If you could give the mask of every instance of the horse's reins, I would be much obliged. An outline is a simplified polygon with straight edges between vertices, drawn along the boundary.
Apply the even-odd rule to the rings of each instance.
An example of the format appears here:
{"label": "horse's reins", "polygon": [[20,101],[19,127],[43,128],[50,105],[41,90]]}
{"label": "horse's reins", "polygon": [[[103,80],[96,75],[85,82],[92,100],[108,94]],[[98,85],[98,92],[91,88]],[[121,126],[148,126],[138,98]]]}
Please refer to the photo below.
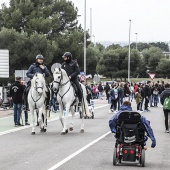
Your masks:
{"label": "horse's reins", "polygon": [[[38,95],[41,96],[36,100],[35,101],[32,95],[32,94],[31,92],[31,97],[35,104],[35,109],[37,109],[36,104],[37,101],[39,101],[42,95]],[[38,90],[36,89],[40,88],[43,89],[43,87],[35,87],[33,86],[36,92],[39,94]],[[35,80],[36,81],[38,78]]]}
{"label": "horse's reins", "polygon": [[[53,81],[54,83],[58,83],[59,85],[59,87],[57,91],[53,93],[57,94],[59,90],[59,88],[63,87],[64,86],[69,82],[71,81],[69,80],[65,82],[66,83],[61,84],[61,80],[63,79],[62,70],[61,73],[61,77],[59,82],[57,81]],[[60,93],[59,95],[61,99],[63,107],[64,105],[62,100],[64,96],[69,90],[71,86],[71,82],[70,85],[68,89],[61,97]]]}

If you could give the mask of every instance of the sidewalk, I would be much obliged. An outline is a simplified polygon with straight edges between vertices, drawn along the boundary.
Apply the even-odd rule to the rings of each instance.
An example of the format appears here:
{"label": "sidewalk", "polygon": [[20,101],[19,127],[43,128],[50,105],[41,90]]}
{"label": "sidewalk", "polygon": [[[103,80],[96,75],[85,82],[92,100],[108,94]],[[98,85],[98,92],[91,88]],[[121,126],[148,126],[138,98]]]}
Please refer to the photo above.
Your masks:
{"label": "sidewalk", "polygon": [[5,110],[0,110],[0,118],[5,117],[12,116],[13,114],[13,109],[7,109]]}

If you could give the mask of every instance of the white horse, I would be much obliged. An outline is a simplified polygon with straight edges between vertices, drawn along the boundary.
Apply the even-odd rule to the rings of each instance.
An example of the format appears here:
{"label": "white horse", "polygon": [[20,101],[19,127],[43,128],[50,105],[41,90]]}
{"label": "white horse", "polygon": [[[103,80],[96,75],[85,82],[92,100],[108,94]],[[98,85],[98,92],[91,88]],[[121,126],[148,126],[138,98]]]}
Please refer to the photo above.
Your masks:
{"label": "white horse", "polygon": [[[46,92],[47,90],[45,80],[43,75],[39,73],[36,73],[31,81],[31,87],[28,94],[28,102],[30,110],[30,111],[32,114],[32,119],[33,123],[32,130],[32,135],[35,135],[35,119],[34,110],[38,111],[38,120],[41,132],[46,132],[46,123],[47,114],[45,101],[46,99]],[[44,116],[44,122],[42,119],[42,113]]]}
{"label": "white horse", "polygon": [[[57,92],[57,101],[59,102],[60,110],[60,116],[59,116],[61,123],[63,127],[61,134],[64,135],[67,133],[68,133],[67,123],[66,121],[70,112],[71,112],[72,116],[71,122],[70,123],[69,130],[72,131],[73,129],[73,118],[75,114],[74,105],[77,105],[78,101],[78,99],[75,95],[75,91],[64,69],[59,68],[55,68],[53,75],[54,80],[53,83],[53,90],[56,94]],[[88,106],[86,98],[86,90],[84,85],[80,83],[83,93],[83,97],[82,104],[80,108],[81,111],[83,115],[82,117],[81,130],[81,131],[79,132],[84,133],[84,127],[83,118],[85,114],[89,117],[91,117],[90,112],[89,114]],[[65,112],[64,110],[65,108]]]}

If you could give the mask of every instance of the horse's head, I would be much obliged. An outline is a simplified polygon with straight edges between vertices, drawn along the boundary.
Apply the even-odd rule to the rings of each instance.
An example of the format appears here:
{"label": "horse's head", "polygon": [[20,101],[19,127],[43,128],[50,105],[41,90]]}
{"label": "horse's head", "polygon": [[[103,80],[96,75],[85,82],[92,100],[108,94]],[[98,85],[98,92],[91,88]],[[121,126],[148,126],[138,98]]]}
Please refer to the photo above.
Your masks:
{"label": "horse's head", "polygon": [[62,72],[61,68],[55,68],[54,73],[53,71],[53,76],[54,80],[52,84],[53,91],[56,92],[58,91],[59,85],[60,85],[63,78]]}
{"label": "horse's head", "polygon": [[39,73],[35,74],[31,82],[31,83],[34,88],[38,93],[40,96],[43,92],[43,89],[46,88],[45,84],[45,80],[43,75]]}

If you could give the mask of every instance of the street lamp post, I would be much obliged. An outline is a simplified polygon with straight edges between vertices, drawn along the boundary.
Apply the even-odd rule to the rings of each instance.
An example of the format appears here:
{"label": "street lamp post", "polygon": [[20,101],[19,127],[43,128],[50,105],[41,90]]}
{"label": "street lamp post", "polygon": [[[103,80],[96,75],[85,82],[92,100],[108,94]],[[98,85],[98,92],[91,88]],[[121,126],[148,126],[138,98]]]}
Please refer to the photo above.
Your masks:
{"label": "street lamp post", "polygon": [[94,39],[94,46],[95,44],[95,35],[93,35]]}
{"label": "street lamp post", "polygon": [[131,18],[129,21],[129,48],[128,61],[128,82],[130,82],[130,40],[131,26]]}
{"label": "street lamp post", "polygon": [[90,8],[90,39],[92,43],[92,8]]}
{"label": "street lamp post", "polygon": [[84,2],[84,72],[86,75],[86,0]]}
{"label": "street lamp post", "polygon": [[136,51],[137,49],[137,39],[138,33],[134,33],[136,34]]}

